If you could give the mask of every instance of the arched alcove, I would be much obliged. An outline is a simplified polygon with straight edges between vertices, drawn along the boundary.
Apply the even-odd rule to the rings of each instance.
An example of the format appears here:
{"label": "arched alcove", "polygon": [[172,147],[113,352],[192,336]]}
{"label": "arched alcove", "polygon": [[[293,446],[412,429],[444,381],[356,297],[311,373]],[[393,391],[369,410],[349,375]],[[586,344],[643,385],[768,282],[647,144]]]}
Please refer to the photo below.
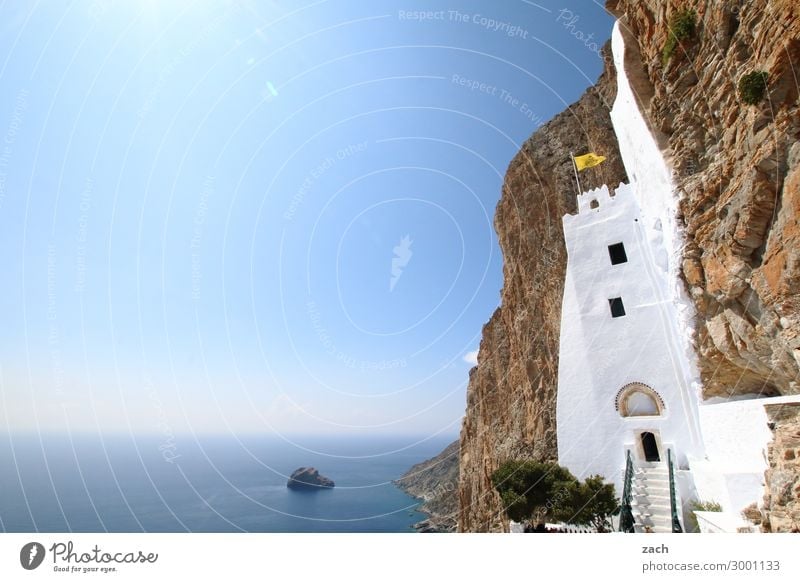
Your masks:
{"label": "arched alcove", "polygon": [[621,416],[626,417],[651,416],[659,416],[663,414],[665,406],[663,400],[657,392],[645,384],[636,382],[625,385],[618,393],[615,402],[615,406]]}

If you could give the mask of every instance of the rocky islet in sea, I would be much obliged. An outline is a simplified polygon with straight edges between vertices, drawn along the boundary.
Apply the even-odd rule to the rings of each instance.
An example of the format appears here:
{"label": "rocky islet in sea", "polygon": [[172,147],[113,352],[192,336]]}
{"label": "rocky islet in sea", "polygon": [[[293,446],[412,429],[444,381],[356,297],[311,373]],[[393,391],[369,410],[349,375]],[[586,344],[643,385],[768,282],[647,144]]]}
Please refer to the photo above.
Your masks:
{"label": "rocky islet in sea", "polygon": [[317,491],[321,489],[329,489],[335,486],[334,481],[320,474],[316,468],[312,467],[301,467],[294,471],[290,476],[287,482],[287,488],[294,490],[311,491]]}

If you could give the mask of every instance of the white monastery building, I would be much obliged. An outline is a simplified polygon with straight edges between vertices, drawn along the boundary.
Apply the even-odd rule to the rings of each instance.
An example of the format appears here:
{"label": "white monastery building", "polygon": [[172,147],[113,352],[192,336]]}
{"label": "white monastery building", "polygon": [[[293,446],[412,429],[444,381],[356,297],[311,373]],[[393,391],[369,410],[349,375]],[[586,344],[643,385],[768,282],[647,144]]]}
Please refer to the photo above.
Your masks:
{"label": "white monastery building", "polygon": [[[691,530],[689,519],[694,501],[718,502],[724,511],[697,513],[701,531],[757,531],[740,516],[743,508],[762,499],[767,444],[771,438],[763,405],[779,399],[758,399],[712,404],[703,401],[692,343],[694,311],[679,276],[682,234],[675,219],[677,195],[670,171],[638,107],[625,73],[623,35],[618,22],[613,30],[612,45],[619,86],[611,116],[630,183],[610,189],[606,186],[578,195],[578,213],[562,217],[568,258],[562,309],[557,406],[558,461],[581,479],[598,473],[614,484],[623,501],[622,529],[629,531],[679,532]],[[626,522],[624,508],[631,508]]]}

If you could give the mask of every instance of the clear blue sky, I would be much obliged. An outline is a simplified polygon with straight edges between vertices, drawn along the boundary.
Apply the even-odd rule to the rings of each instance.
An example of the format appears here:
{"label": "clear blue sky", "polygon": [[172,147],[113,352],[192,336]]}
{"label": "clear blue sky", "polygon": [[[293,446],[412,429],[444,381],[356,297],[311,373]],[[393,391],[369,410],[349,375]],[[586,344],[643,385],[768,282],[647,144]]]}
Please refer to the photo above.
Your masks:
{"label": "clear blue sky", "polygon": [[[481,328],[499,302],[502,262],[492,223],[504,171],[521,143],[542,123],[577,99],[602,69],[592,44],[609,38],[612,21],[597,2],[573,2],[569,19],[563,2],[476,1],[159,2],[152,0],[118,3],[81,0],[68,3],[4,2],[0,8],[0,334],[0,423],[13,429],[394,434],[457,434],[464,409],[470,355],[478,346]],[[432,11],[421,21],[413,12]]]}

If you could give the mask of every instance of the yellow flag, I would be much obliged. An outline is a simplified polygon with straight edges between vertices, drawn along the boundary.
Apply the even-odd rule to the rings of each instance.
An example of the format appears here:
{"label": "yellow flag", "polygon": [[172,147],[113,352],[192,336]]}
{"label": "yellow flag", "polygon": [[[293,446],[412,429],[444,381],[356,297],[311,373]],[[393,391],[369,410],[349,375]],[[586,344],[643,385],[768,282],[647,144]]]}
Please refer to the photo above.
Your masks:
{"label": "yellow flag", "polygon": [[579,171],[596,166],[603,162],[606,159],[605,156],[601,156],[594,153],[589,153],[584,155],[580,156],[574,158],[577,170]]}

